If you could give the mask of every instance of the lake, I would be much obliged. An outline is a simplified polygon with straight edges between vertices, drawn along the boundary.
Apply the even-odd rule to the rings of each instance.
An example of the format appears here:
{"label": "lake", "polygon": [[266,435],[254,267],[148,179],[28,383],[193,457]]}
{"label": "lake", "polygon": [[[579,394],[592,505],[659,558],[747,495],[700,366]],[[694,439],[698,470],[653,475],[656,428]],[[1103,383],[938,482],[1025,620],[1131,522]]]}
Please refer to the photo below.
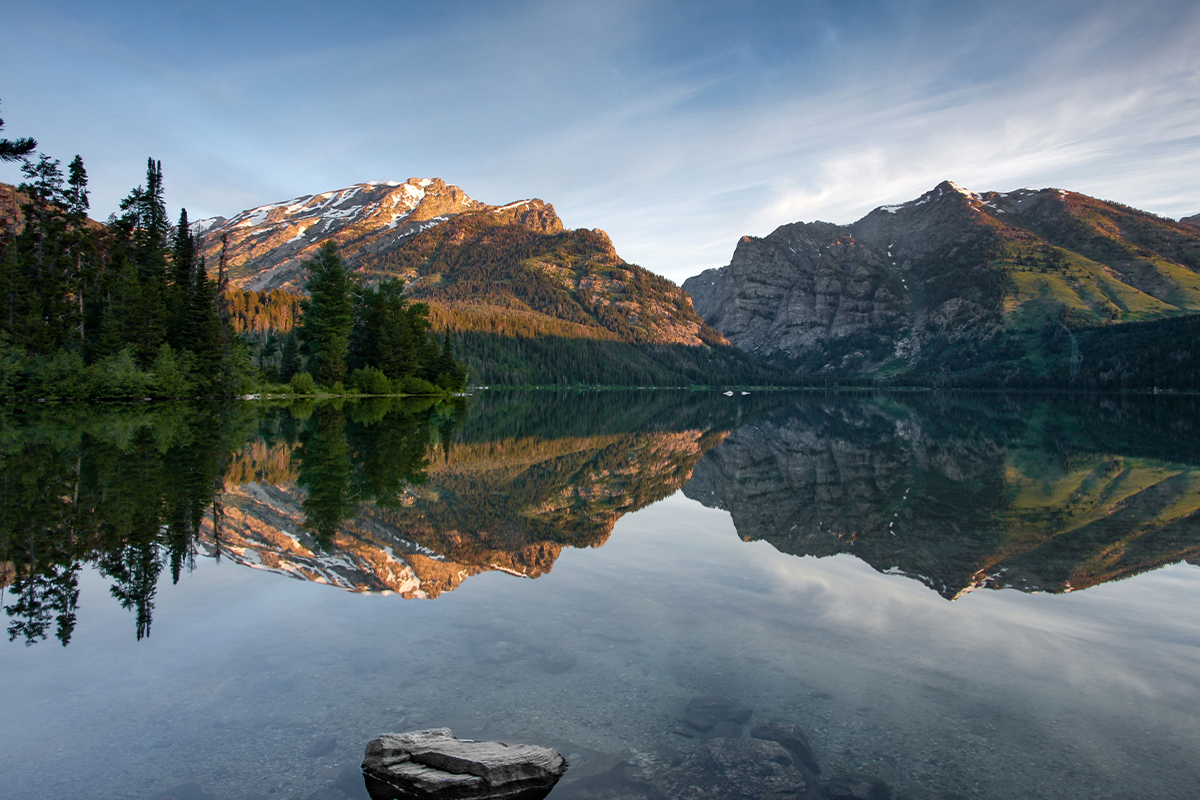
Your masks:
{"label": "lake", "polygon": [[[809,737],[822,777],[869,773],[906,798],[1191,798],[1200,784],[1200,398],[1167,396],[1087,397],[914,393],[543,392],[484,392],[453,402],[242,403],[221,409],[149,404],[8,409],[0,426],[4,502],[0,570],[9,641],[0,643],[4,704],[0,759],[5,797],[212,800],[367,798],[358,768],[366,741],[382,732],[448,726],[459,736],[555,746],[572,764],[551,798],[658,798],[658,779],[715,736],[745,736],[762,723],[798,725]],[[713,696],[753,715],[704,730],[688,714],[689,702]]]}

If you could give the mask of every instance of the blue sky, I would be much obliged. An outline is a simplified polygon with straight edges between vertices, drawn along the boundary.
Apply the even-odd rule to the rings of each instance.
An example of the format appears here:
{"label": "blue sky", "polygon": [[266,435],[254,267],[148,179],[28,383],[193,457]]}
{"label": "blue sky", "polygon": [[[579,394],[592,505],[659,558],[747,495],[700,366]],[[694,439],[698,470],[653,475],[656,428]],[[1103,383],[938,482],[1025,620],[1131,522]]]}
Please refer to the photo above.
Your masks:
{"label": "blue sky", "polygon": [[[147,155],[163,161],[169,207],[186,206],[194,219],[366,181],[437,176],[492,204],[536,196],[553,203],[567,226],[608,230],[622,256],[677,281],[727,261],[739,236],[767,234],[780,224],[801,220],[853,221],[877,205],[911,199],[947,177],[974,191],[1055,185],[1176,217],[1200,212],[1200,6],[1192,2],[631,2],[260,2],[89,2],[5,0],[0,15],[0,111],[8,137],[34,135],[43,151],[64,161],[81,153],[91,177],[94,215],[104,219],[142,178]],[[3,164],[0,181],[19,182],[17,168]]]}

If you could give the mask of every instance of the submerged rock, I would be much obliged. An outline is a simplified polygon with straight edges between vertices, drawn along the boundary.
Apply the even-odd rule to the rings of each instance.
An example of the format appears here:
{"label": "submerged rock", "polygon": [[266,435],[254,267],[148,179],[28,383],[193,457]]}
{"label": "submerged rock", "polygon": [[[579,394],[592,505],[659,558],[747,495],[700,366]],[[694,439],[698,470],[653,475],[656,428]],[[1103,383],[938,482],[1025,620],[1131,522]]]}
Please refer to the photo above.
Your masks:
{"label": "submerged rock", "polygon": [[564,650],[558,649],[554,649],[543,652],[539,660],[539,665],[543,671],[554,674],[564,672],[575,666],[577,659],[574,653]]}
{"label": "submerged rock", "polygon": [[728,738],[733,739],[742,738],[745,732],[744,726],[734,722],[726,720],[719,722],[704,734],[702,738],[708,740],[718,738]]}
{"label": "submerged rock", "polygon": [[768,740],[777,742],[791,752],[798,760],[803,765],[814,774],[819,775],[821,770],[808,739],[801,729],[797,725],[786,726],[777,722],[773,722],[769,724],[755,726],[751,731],[751,737],[759,739]]}
{"label": "submerged rock", "polygon": [[819,792],[796,766],[791,755],[779,743],[758,739],[718,739],[707,742],[678,765],[652,780],[656,790],[668,800],[800,800],[819,800]]}
{"label": "submerged rock", "polygon": [[891,790],[885,782],[874,776],[862,774],[846,774],[833,777],[824,783],[824,787],[827,797],[831,800],[892,800]]}
{"label": "submerged rock", "polygon": [[455,739],[449,727],[396,734],[384,734],[372,740],[367,746],[362,769],[368,792],[373,800],[540,800],[547,795],[567,769],[566,760],[555,750],[529,745]]}
{"label": "submerged rock", "polygon": [[709,731],[722,722],[729,722],[738,725],[745,724],[753,714],[752,709],[732,699],[721,697],[702,696],[692,699],[688,704],[684,718],[689,725],[701,731]]}

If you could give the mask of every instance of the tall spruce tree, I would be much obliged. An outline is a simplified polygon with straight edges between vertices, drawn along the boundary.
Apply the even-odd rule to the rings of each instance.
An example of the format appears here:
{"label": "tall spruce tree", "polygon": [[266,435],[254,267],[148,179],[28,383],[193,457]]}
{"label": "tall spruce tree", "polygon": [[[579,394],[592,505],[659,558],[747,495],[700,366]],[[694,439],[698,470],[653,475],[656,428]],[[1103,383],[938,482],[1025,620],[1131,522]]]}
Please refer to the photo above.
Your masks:
{"label": "tall spruce tree", "polygon": [[222,322],[217,308],[216,283],[208,277],[203,257],[196,262],[194,273],[194,282],[188,297],[187,313],[183,335],[186,341],[186,348],[195,353],[198,384],[207,392],[218,391],[221,384],[223,359],[227,349]]}
{"label": "tall spruce tree", "polygon": [[40,153],[36,160],[26,159],[21,168],[26,180],[18,187],[29,196],[29,202],[22,207],[26,217],[25,228],[17,238],[15,268],[4,277],[12,282],[6,286],[11,300],[9,321],[13,335],[32,353],[47,354],[56,351],[64,343],[69,326],[66,303],[69,267],[66,252],[67,226],[66,199],[60,162]]}
{"label": "tall spruce tree", "polygon": [[337,251],[336,243],[327,240],[321,245],[315,258],[306,263],[309,274],[306,284],[310,297],[302,305],[303,313],[299,333],[303,344],[308,353],[314,378],[321,384],[329,388],[345,379],[350,336],[354,325],[354,300],[352,292],[356,284]]}
{"label": "tall spruce tree", "polygon": [[176,350],[188,348],[190,344],[187,337],[190,317],[192,313],[191,303],[193,291],[195,287],[195,262],[196,243],[190,228],[186,209],[182,209],[173,245],[171,259],[171,284],[169,290],[169,322],[168,341]]}
{"label": "tall spruce tree", "polygon": [[300,358],[298,336],[296,331],[291,331],[285,334],[285,339],[281,355],[279,375],[279,381],[287,383],[300,369]]}
{"label": "tall spruce tree", "polygon": [[167,334],[167,244],[169,225],[164,199],[163,175],[160,161],[148,158],[146,184],[136,188],[121,202],[124,226],[128,233],[129,260],[136,269],[140,290],[138,302],[125,326],[129,336],[129,344],[133,345],[141,362],[146,366],[150,363]]}
{"label": "tall spruce tree", "polygon": [[69,233],[67,243],[67,260],[71,267],[68,283],[68,304],[71,309],[71,322],[80,348],[84,350],[88,347],[86,317],[86,305],[92,294],[92,285],[96,279],[98,256],[97,238],[89,227],[88,213],[89,207],[88,177],[81,157],[77,154],[68,166],[67,188],[64,195]]}

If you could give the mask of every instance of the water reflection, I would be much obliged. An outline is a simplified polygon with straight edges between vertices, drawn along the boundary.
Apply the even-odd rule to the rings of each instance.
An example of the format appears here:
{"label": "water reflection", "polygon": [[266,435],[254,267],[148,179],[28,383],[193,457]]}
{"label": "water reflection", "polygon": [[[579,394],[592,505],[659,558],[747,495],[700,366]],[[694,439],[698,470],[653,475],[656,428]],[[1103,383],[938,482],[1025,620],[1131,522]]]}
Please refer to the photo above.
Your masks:
{"label": "water reflection", "polygon": [[433,598],[486,571],[535,578],[550,571],[563,549],[603,545],[619,518],[677,492],[730,513],[742,540],[766,540],[781,552],[801,556],[855,555],[879,571],[910,576],[952,600],[980,587],[1067,593],[1200,556],[1200,456],[1193,444],[1200,420],[1195,401],[1187,398],[1011,398],[956,396],[736,396],[686,392],[483,394],[470,403],[377,399],[359,402],[204,408],[173,406],[39,408],[4,417],[0,445],[0,579],[10,639],[30,644],[54,637],[65,646],[75,632],[80,564],[92,561],[109,581],[112,598],[133,614],[137,639],[150,633],[160,576],[178,582],[200,554],[354,591]]}
{"label": "water reflection", "polygon": [[[533,578],[548,571],[564,546],[589,547],[601,545],[620,516],[674,493],[690,477],[692,465],[754,406],[715,403],[694,393],[546,393],[481,397],[468,415],[465,401],[377,398],[359,401],[201,408],[163,405],[22,409],[4,417],[0,456],[0,580],[10,639],[32,644],[53,635],[65,646],[75,630],[79,567],[91,561],[111,582],[111,595],[134,614],[137,639],[150,635],[159,578],[166,569],[175,584],[201,554],[360,592],[394,592],[409,597],[435,597],[473,575],[494,569]],[[780,402],[764,397],[757,405],[774,408]]]}
{"label": "water reflection", "polygon": [[[237,456],[223,493],[219,528],[207,531],[201,542],[211,554],[228,556],[243,563],[360,592],[394,592],[409,598],[430,598],[455,588],[472,575],[495,570],[532,578],[548,572],[564,547],[595,547],[604,543],[618,518],[676,492],[687,481],[698,458],[724,438],[726,431],[684,430],[605,432],[574,436],[510,435],[488,438],[493,429],[471,429],[454,442],[443,423],[436,448],[428,425],[415,425],[393,414],[374,424],[346,424],[339,408],[317,408],[298,446],[255,442]],[[647,419],[634,417],[634,427],[645,427]]]}
{"label": "water reflection", "polygon": [[335,531],[366,499],[384,505],[397,499],[402,487],[423,481],[427,454],[438,430],[449,436],[462,409],[426,401],[411,403],[387,400],[347,405],[329,404],[267,409],[246,406],[207,408],[173,405],[34,409],[3,419],[3,439],[0,443],[0,566],[9,638],[32,644],[53,635],[65,646],[75,630],[80,566],[91,561],[111,583],[110,594],[134,615],[137,639],[150,635],[156,593],[164,570],[176,584],[201,552],[220,558],[229,484],[247,481],[294,482],[307,487],[296,524],[311,532],[315,549],[331,548]]}
{"label": "water reflection", "polygon": [[951,600],[980,587],[1059,592],[1078,590],[1200,556],[1200,452],[1194,446],[1199,418],[1192,398],[1072,398],[917,397],[900,402],[894,398],[805,400],[741,428],[701,461],[683,493],[709,506],[729,511],[743,540],[766,540],[782,552],[803,556],[855,555],[880,571],[914,577]]}
{"label": "water reflection", "polygon": [[138,639],[150,633],[154,599],[161,573],[168,570],[174,583],[193,564],[193,543],[205,510],[211,507],[220,485],[234,438],[244,435],[250,417],[231,412],[219,420],[214,412],[173,406],[149,406],[133,411],[83,407],[37,411],[19,419],[3,418],[0,448],[0,550],[9,638],[31,644],[53,635],[66,646],[75,628],[80,563],[93,561],[111,582],[110,594],[134,615]]}

